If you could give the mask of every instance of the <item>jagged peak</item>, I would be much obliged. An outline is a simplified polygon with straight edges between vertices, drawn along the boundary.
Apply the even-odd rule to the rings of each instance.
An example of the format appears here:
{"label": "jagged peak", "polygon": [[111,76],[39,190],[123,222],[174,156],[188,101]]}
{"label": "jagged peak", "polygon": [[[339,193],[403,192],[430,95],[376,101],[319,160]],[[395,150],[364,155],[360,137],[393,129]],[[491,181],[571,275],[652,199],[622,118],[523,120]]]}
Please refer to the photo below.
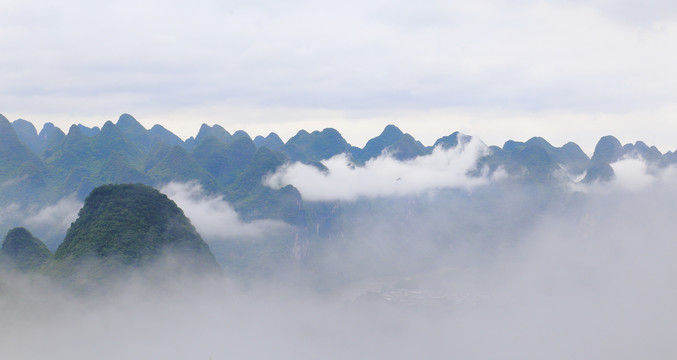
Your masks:
{"label": "jagged peak", "polygon": [[227,130],[220,125],[219,124],[215,124],[210,128],[217,130],[228,132]]}
{"label": "jagged peak", "polygon": [[440,138],[433,144],[433,148],[440,146],[445,149],[456,147],[459,143],[464,144],[470,141],[471,137],[462,133],[458,131],[456,131],[451,134]]}
{"label": "jagged peak", "polygon": [[199,133],[195,136],[195,140],[200,141],[207,136],[211,135],[212,136],[216,136],[220,140],[224,142],[228,142],[232,135],[220,125],[216,124],[210,127],[209,125],[203,123],[200,128]]}
{"label": "jagged peak", "polygon": [[395,137],[395,136],[399,137],[405,134],[396,126],[392,124],[388,124],[390,125],[387,125],[379,136],[382,137]]}
{"label": "jagged peak", "polygon": [[278,140],[282,141],[280,137],[274,132],[272,132],[268,134],[269,135],[265,137],[267,138],[265,139]]}
{"label": "jagged peak", "polygon": [[12,125],[16,125],[25,126],[31,128],[36,134],[37,136],[37,131],[35,127],[31,122],[20,118],[15,120],[12,123]]}
{"label": "jagged peak", "polygon": [[513,140],[509,140],[505,142],[502,148],[505,151],[510,151],[515,149],[520,145],[524,144],[524,143]]}
{"label": "jagged peak", "polygon": [[234,138],[238,138],[245,137],[251,139],[250,135],[245,131],[243,130],[238,130],[232,134],[233,139]]}
{"label": "jagged peak", "polygon": [[334,128],[326,128],[321,131],[322,135],[323,134],[335,137],[338,137],[343,138],[343,137],[339,131]]}
{"label": "jagged peak", "polygon": [[84,137],[84,135],[78,125],[72,124],[74,125],[71,125],[67,134],[67,137],[71,138],[74,137]]}
{"label": "jagged peak", "polygon": [[54,130],[56,127],[53,123],[49,122],[45,122],[43,126],[40,132],[39,131],[39,136],[41,136],[48,131]]}
{"label": "jagged peak", "polygon": [[105,130],[109,130],[113,128],[116,128],[115,124],[111,121],[109,120],[105,122],[101,130],[103,131]]}
{"label": "jagged peak", "polygon": [[526,141],[525,144],[528,145],[534,145],[547,148],[549,149],[554,148],[554,146],[550,144],[547,140],[542,137],[533,137]]}
{"label": "jagged peak", "polygon": [[601,161],[609,163],[616,161],[622,154],[623,149],[622,145],[618,139],[610,135],[601,137],[595,148],[592,158],[593,161]]}
{"label": "jagged peak", "polygon": [[120,116],[116,124],[119,128],[124,129],[129,128],[137,130],[146,130],[144,126],[135,119],[132,115],[125,113],[121,115]]}
{"label": "jagged peak", "polygon": [[152,126],[150,130],[155,130],[155,131],[159,130],[164,131],[170,131],[163,126],[159,124],[156,124]]}
{"label": "jagged peak", "polygon": [[201,132],[205,131],[209,131],[211,128],[210,126],[205,123],[203,123],[203,125],[202,123],[198,132],[198,134]]}

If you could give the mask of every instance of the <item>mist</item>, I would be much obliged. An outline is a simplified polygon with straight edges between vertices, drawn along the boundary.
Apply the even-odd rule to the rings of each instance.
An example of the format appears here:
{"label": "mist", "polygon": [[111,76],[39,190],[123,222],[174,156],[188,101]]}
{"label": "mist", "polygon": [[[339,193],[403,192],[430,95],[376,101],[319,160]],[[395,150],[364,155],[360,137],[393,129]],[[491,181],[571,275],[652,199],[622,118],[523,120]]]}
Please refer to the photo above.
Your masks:
{"label": "mist", "polygon": [[70,224],[76,220],[79,211],[83,204],[72,195],[60,199],[56,203],[41,207],[33,206],[21,206],[18,204],[11,204],[8,206],[0,209],[0,227],[4,236],[12,227],[23,226],[29,229],[34,235],[38,237],[53,251],[63,239]]}
{"label": "mist", "polygon": [[304,198],[311,201],[352,200],[362,197],[400,196],[419,193],[429,190],[445,188],[458,188],[469,189],[487,183],[488,179],[484,177],[471,176],[467,173],[475,168],[477,159],[488,152],[487,145],[472,137],[469,141],[451,149],[435,148],[431,154],[400,162],[388,153],[368,161],[361,167],[354,166],[346,154],[341,154],[321,162],[327,169],[326,173],[316,167],[296,162],[286,165],[264,179],[264,184],[273,188],[280,188],[291,183],[300,191]]}
{"label": "mist", "polygon": [[249,222],[244,222],[229,203],[221,196],[207,194],[198,182],[179,183],[172,182],[162,186],[159,190],[175,202],[184,212],[204,239],[212,241],[247,238],[248,239],[260,239],[282,231],[288,230],[290,226],[284,222],[270,219],[256,220]]}
{"label": "mist", "polygon": [[[656,171],[634,160],[613,164],[618,176],[611,183],[568,189],[566,195],[541,196],[530,186],[517,185],[504,179],[491,181],[468,192],[462,189],[445,189],[397,197],[385,197],[341,203],[345,215],[343,237],[325,240],[332,245],[316,248],[313,259],[291,279],[272,276],[243,282],[229,271],[224,277],[207,277],[169,272],[171,260],[138,272],[114,284],[77,293],[34,274],[1,273],[0,280],[0,352],[5,358],[96,359],[216,359],[237,358],[260,359],[375,359],[461,358],[466,359],[563,359],[582,358],[611,359],[674,358],[674,336],[677,325],[676,250],[677,188],[673,168]],[[200,231],[210,224],[198,225],[207,215],[204,209],[221,214],[209,220],[224,224],[223,215],[230,212],[221,198],[206,196],[196,184],[173,184],[173,188],[163,188],[184,210]],[[157,273],[173,274],[168,280],[157,282]]]}

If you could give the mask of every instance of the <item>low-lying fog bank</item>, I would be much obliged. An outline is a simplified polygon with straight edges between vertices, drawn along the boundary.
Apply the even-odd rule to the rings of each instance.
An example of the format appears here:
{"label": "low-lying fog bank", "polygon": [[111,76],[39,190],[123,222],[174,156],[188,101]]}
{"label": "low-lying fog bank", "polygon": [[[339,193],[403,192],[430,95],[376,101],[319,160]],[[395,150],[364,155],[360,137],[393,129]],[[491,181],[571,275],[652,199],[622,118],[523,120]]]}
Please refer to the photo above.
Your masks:
{"label": "low-lying fog bank", "polygon": [[[158,283],[156,275],[138,274],[116,284],[85,292],[72,292],[38,276],[4,273],[0,278],[0,352],[3,358],[47,359],[271,359],[391,359],[452,358],[475,359],[557,359],[590,358],[602,359],[675,358],[674,338],[677,328],[676,254],[677,212],[677,192],[670,181],[658,180],[647,186],[633,188],[613,187],[590,191],[585,199],[564,209],[544,210],[517,233],[520,239],[506,243],[497,242],[490,257],[477,256],[486,248],[467,243],[442,259],[431,259],[431,266],[407,269],[381,276],[353,264],[364,264],[363,259],[351,259],[361,253],[348,241],[341,258],[323,258],[313,265],[333,270],[311,275],[292,271],[268,278],[241,280],[228,275],[223,278],[201,278],[180,275]],[[394,249],[388,258],[420,257],[411,246]],[[348,269],[365,274],[335,284],[330,277]],[[430,234],[425,228],[437,224],[433,221],[421,225],[420,234]],[[385,229],[388,223],[372,224]],[[397,263],[388,261],[388,270]],[[515,205],[514,211],[525,210]]]}

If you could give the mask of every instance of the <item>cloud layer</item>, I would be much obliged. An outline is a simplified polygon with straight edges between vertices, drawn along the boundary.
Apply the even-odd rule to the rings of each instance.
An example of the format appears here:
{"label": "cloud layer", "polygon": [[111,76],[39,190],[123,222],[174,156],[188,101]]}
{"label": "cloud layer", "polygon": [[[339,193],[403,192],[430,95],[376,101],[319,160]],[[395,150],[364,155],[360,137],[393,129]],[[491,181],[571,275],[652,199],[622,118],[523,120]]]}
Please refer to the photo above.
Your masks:
{"label": "cloud layer", "polygon": [[480,141],[473,138],[469,143],[447,150],[438,147],[429,155],[422,156],[406,161],[399,161],[386,154],[370,160],[362,167],[355,167],[344,153],[321,162],[329,170],[325,173],[315,167],[299,163],[288,164],[264,179],[264,184],[275,189],[290,184],[297,188],[305,199],[313,201],[338,200],[354,200],[360,197],[375,197],[400,196],[419,193],[434,189],[454,188],[469,189],[487,182],[487,177],[468,176],[468,172],[475,168],[477,159],[487,151],[486,146]]}
{"label": "cloud layer", "polygon": [[[0,228],[5,230],[5,232],[15,227],[22,226],[27,228],[33,235],[38,237],[47,244],[50,249],[54,250],[63,239],[71,223],[77,219],[78,212],[83,205],[83,203],[77,200],[72,196],[61,198],[57,203],[41,207],[22,207],[17,204],[11,204],[0,210]],[[4,238],[6,233],[0,235]]]}
{"label": "cloud layer", "polygon": [[224,200],[223,196],[210,196],[205,193],[200,184],[195,182],[183,183],[172,182],[162,187],[160,191],[176,202],[190,220],[202,237],[208,240],[221,240],[243,238],[257,239],[267,235],[289,229],[289,225],[281,221],[269,220],[258,220],[250,222],[243,222],[234,209]]}
{"label": "cloud layer", "polygon": [[[486,243],[473,243],[456,257],[425,271],[389,277],[372,277],[346,288],[316,290],[304,283],[249,281],[245,287],[223,279],[176,276],[162,283],[141,274],[101,290],[74,294],[36,276],[0,273],[0,324],[0,349],[10,358],[131,359],[161,358],[336,359],[363,358],[414,359],[425,358],[534,359],[611,358],[616,359],[675,358],[674,335],[677,328],[677,292],[673,286],[677,278],[675,224],[677,192],[673,182],[626,191],[591,192],[584,202],[575,203],[565,211],[541,211],[534,222],[525,225],[516,242],[507,234],[499,234],[497,250],[487,261],[463,262],[463,257],[486,252]],[[521,197],[532,200],[531,193],[503,197],[505,214],[529,210],[519,206]],[[427,234],[431,223],[420,223],[414,233]],[[340,259],[343,267],[354,267],[350,256]],[[419,236],[412,244],[431,241]],[[392,226],[391,218],[376,226]],[[443,223],[455,219],[447,216],[437,219]],[[453,235],[461,237],[468,233],[459,232]]]}

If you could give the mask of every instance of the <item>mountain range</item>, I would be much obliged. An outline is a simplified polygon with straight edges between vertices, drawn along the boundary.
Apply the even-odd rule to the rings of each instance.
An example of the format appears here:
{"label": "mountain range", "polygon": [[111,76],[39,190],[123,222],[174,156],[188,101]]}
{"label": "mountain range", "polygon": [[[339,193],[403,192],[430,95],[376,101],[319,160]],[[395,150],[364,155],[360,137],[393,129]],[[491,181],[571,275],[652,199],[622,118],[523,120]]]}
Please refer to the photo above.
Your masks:
{"label": "mountain range", "polygon": [[[175,181],[198,180],[208,191],[222,193],[245,214],[255,211],[245,203],[277,195],[260,186],[258,175],[273,171],[284,162],[297,161],[321,166],[320,161],[345,152],[357,166],[386,152],[399,160],[406,160],[431,153],[435,147],[452,148],[459,144],[459,137],[470,138],[457,132],[440,138],[430,147],[392,125],[386,126],[382,133],[368,141],[363,148],[351,146],[336,129],[308,132],[303,129],[284,143],[276,133],[253,138],[241,129],[232,134],[219,125],[202,125],[197,135],[184,141],[159,124],[147,130],[130,114],[122,114],[116,124],[108,120],[101,128],[72,125],[66,134],[49,122],[38,132],[32,123],[21,119],[10,122],[0,114],[0,202],[19,201],[43,202],[76,193],[81,200],[96,186],[108,183],[125,183],[136,182],[154,185]],[[665,166],[677,162],[677,154],[673,152],[661,153],[656,147],[640,142],[622,145],[614,136],[606,136],[600,139],[590,159],[577,144],[570,142],[561,147],[555,147],[542,138],[534,137],[525,142],[508,141],[502,146],[489,146],[490,153],[478,160],[478,165],[487,166],[493,171],[500,167],[512,175],[519,174],[541,180],[560,168],[573,175],[586,174],[583,181],[608,180],[614,176],[610,164],[625,156],[639,157],[658,166]],[[278,214],[283,220],[292,221],[302,214]],[[277,212],[271,209],[267,215]]]}
{"label": "mountain range", "polygon": [[[300,260],[315,244],[322,243],[323,239],[341,237],[351,222],[359,222],[358,214],[365,210],[347,203],[307,201],[292,184],[276,189],[262,185],[262,178],[287,163],[300,162],[327,171],[321,161],[345,153],[356,167],[362,166],[374,158],[387,154],[399,161],[405,161],[433,153],[434,148],[451,149],[468,143],[473,137],[456,132],[441,137],[431,146],[427,146],[393,125],[386,126],[382,133],[368,141],[363,148],[351,146],[336,129],[309,132],[302,130],[285,142],[275,133],[253,138],[242,130],[231,133],[219,125],[202,125],[197,135],[184,140],[158,124],[147,130],[131,115],[123,113],[115,123],[108,121],[100,128],[73,124],[66,133],[49,122],[38,132],[33,123],[20,119],[11,122],[0,114],[0,205],[44,206],[74,194],[79,201],[96,196],[92,191],[103,185],[136,183],[159,187],[167,183],[197,181],[208,195],[223,197],[244,221],[271,219],[291,225],[296,230],[278,234],[265,245],[253,245],[234,242],[220,247],[216,257],[222,265],[259,261],[262,267],[278,261]],[[508,141],[502,146],[488,146],[486,153],[477,160],[471,177],[502,170],[524,184],[548,185],[564,177],[587,183],[608,181],[615,177],[611,164],[625,157],[637,157],[659,168],[677,163],[677,152],[662,153],[656,148],[640,141],[623,145],[614,136],[604,136],[598,142],[591,158],[573,141],[557,148],[538,136],[524,142]],[[62,243],[47,243],[52,248],[61,245],[53,257],[63,257],[61,247],[70,244],[71,230]],[[28,243],[31,236],[17,230],[8,239],[19,238]],[[45,254],[41,247],[34,247],[30,254]],[[365,208],[379,207],[378,200]]]}

